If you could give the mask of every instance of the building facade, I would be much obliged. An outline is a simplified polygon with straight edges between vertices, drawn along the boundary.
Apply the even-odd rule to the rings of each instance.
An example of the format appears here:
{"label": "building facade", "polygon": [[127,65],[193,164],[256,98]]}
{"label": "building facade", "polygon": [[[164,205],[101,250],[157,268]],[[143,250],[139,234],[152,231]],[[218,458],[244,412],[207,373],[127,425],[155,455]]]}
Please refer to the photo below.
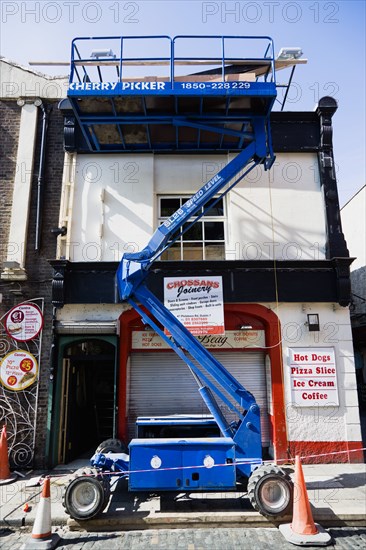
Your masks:
{"label": "building facade", "polygon": [[[42,99],[54,107],[50,116],[45,161],[46,180],[42,206],[42,226],[37,228],[37,147],[41,148],[42,118],[35,102],[18,107],[15,96],[2,100],[9,139],[4,139],[4,154],[9,160],[4,178],[4,221],[20,215],[16,188],[22,138],[30,143],[23,126],[32,133],[35,149],[23,154],[35,160],[27,184],[29,222],[22,228],[28,239],[23,257],[15,254],[11,243],[21,244],[22,236],[13,237],[11,225],[4,223],[7,247],[3,254],[3,313],[26,299],[44,298],[44,312],[35,429],[35,464],[68,462],[109,437],[118,437],[127,444],[135,434],[136,417],[178,414],[207,414],[194,381],[186,367],[132,308],[119,301],[114,276],[123,252],[142,250],[156,228],[239,152],[240,141],[219,142],[208,136],[203,149],[193,147],[200,129],[184,129],[173,148],[172,125],[140,132],[151,112],[138,109],[130,95],[116,99],[113,108],[107,107],[88,84],[79,86],[89,93],[76,99],[81,111],[75,110],[72,100],[64,98],[56,109],[55,98]],[[362,448],[350,319],[350,258],[341,225],[332,148],[332,118],[338,108],[333,98],[323,98],[313,112],[272,112],[271,129],[276,161],[269,172],[257,167],[216,204],[152,266],[147,286],[163,301],[166,279],[206,281],[213,277],[222,277],[225,335],[200,337],[201,341],[255,397],[260,406],[264,456],[282,460],[300,454],[312,461],[362,461]],[[121,115],[141,117],[126,129]],[[179,108],[193,111],[193,98]],[[169,144],[164,151],[154,146],[154,142]],[[33,126],[22,121],[23,114],[33,120]],[[9,422],[10,412],[6,409],[1,420]],[[41,245],[37,248],[36,232],[41,232]],[[223,106],[206,107],[211,114]],[[5,389],[3,399],[8,401],[11,390]],[[230,420],[230,407],[222,408]],[[13,436],[15,445],[18,438],[15,425]],[[4,342],[13,344],[4,331]],[[118,117],[113,125],[108,117]],[[17,288],[21,295],[8,291]]]}
{"label": "building facade", "polygon": [[[0,422],[7,425],[11,464],[17,468],[28,467],[35,463],[41,465],[45,463],[45,447],[46,443],[50,369],[52,350],[52,328],[53,308],[51,300],[53,271],[47,259],[55,257],[57,240],[51,230],[57,226],[64,158],[62,129],[64,119],[56,106],[67,90],[67,78],[47,77],[4,59],[0,59],[1,83],[0,103],[1,117],[1,206],[0,291],[2,298],[0,306],[1,328],[1,348],[2,372],[0,390]],[[22,302],[33,304],[42,311],[44,320],[43,331],[31,340],[17,340],[5,330],[9,311]],[[35,358],[35,363],[39,368],[35,381],[29,386],[12,387],[7,384],[6,362],[14,360],[11,354],[18,352],[29,354]]]}
{"label": "building facade", "polygon": [[366,187],[364,186],[344,205],[341,211],[343,225],[351,256],[355,258],[351,265],[351,289],[352,293],[351,304],[351,322],[354,347],[356,375],[361,421],[363,439],[365,447],[366,435]]}

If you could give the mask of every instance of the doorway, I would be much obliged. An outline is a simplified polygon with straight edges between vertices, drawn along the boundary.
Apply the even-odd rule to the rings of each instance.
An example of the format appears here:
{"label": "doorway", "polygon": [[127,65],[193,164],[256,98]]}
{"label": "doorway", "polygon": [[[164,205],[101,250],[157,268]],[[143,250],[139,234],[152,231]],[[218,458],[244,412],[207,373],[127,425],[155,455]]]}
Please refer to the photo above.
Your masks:
{"label": "doorway", "polygon": [[69,462],[83,456],[90,456],[101,441],[115,436],[116,428],[115,422],[116,400],[116,348],[114,344],[103,339],[89,337],[83,340],[78,339],[62,346],[63,352],[60,358],[62,365],[59,380],[59,389],[60,402],[59,415],[58,462],[60,464]]}

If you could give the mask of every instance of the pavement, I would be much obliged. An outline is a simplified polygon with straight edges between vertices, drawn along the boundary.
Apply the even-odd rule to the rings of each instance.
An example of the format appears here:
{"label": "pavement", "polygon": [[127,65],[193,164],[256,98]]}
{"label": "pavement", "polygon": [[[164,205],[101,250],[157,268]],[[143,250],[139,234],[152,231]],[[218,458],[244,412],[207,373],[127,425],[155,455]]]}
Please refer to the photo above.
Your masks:
{"label": "pavement", "polygon": [[[278,529],[274,528],[257,529],[248,527],[242,528],[231,528],[195,529],[188,528],[182,529],[147,529],[140,531],[99,532],[95,533],[70,531],[66,528],[57,528],[57,534],[61,537],[56,550],[144,550],[148,549],[165,550],[265,550],[273,549],[278,550],[294,550],[294,546],[286,541]],[[366,529],[357,527],[343,527],[339,528],[329,528],[328,532],[332,539],[329,549],[346,550],[364,550],[366,546]],[[19,550],[31,547],[30,533],[24,533],[20,530],[0,529],[0,544],[1,550]]]}
{"label": "pavement", "polygon": [[[278,526],[279,522],[269,520],[253,510],[245,492],[197,493],[162,494],[128,493],[126,479],[120,479],[112,489],[112,494],[107,508],[98,518],[81,522],[70,519],[62,505],[62,493],[74,470],[88,464],[87,459],[58,467],[50,472],[30,472],[9,485],[0,485],[0,528],[32,528],[41,492],[41,485],[28,486],[37,481],[36,477],[42,475],[51,475],[51,513],[53,526],[67,526],[70,530],[103,531],[123,531],[153,529],[271,527]],[[302,466],[314,520],[325,527],[366,527],[366,464],[318,464]],[[291,517],[281,519],[281,523],[291,522]],[[286,466],[286,470],[291,474],[293,469]],[[27,504],[29,511],[24,511]]]}

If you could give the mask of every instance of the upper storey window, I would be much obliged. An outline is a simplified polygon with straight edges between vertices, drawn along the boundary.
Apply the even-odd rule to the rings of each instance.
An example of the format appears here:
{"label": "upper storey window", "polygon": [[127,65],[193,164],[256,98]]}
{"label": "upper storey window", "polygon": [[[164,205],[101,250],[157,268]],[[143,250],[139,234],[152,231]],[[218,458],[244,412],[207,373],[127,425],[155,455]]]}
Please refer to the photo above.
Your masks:
{"label": "upper storey window", "polygon": [[[226,220],[224,204],[224,200],[222,198],[213,206],[215,199],[211,199],[205,206],[206,210],[205,214],[189,229],[174,242],[169,249],[167,249],[161,257],[162,260],[225,260],[225,224]],[[172,195],[168,196],[160,196],[158,201],[159,215],[159,224],[162,223],[185,203],[191,197],[187,196],[181,196]],[[193,216],[180,230],[178,233],[190,225],[194,218]]]}

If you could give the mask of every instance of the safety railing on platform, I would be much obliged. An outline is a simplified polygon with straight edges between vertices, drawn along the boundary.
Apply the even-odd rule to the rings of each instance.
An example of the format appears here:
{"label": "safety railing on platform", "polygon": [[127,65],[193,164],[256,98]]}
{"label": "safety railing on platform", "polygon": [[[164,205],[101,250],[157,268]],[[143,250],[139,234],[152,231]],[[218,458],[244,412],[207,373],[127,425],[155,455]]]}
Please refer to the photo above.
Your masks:
{"label": "safety railing on platform", "polygon": [[137,80],[164,81],[170,83],[171,90],[180,81],[196,83],[214,80],[223,83],[232,81],[270,82],[275,83],[275,61],[273,40],[266,36],[202,36],[180,35],[173,38],[163,35],[158,36],[100,37],[83,37],[75,38],[72,43],[70,83],[91,83],[120,82]]}

